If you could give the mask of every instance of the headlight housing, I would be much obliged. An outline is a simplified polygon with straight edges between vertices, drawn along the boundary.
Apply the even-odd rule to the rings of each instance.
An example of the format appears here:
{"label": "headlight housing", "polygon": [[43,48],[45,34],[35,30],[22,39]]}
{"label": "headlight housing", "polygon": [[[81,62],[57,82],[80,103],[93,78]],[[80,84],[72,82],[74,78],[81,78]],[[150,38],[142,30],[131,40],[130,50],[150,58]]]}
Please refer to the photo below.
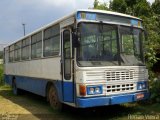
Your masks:
{"label": "headlight housing", "polygon": [[103,91],[102,87],[103,89],[102,85],[97,85],[99,86],[87,86],[87,95],[93,95],[102,94],[103,92]]}
{"label": "headlight housing", "polygon": [[142,82],[138,82],[137,85],[137,90],[143,90],[148,88],[148,86],[147,81],[140,81]]}

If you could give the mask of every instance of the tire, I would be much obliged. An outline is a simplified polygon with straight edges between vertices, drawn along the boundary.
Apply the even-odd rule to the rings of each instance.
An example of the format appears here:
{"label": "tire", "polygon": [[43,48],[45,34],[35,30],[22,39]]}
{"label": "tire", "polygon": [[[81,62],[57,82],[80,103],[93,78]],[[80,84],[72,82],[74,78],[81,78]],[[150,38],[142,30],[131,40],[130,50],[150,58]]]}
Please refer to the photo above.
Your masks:
{"label": "tire", "polygon": [[62,106],[63,106],[61,102],[59,100],[57,92],[54,86],[52,85],[51,85],[48,92],[48,96],[50,105],[53,109],[57,110],[62,111]]}
{"label": "tire", "polygon": [[16,81],[14,79],[12,85],[12,90],[14,95],[18,95],[22,94],[22,91],[21,90],[17,88]]}

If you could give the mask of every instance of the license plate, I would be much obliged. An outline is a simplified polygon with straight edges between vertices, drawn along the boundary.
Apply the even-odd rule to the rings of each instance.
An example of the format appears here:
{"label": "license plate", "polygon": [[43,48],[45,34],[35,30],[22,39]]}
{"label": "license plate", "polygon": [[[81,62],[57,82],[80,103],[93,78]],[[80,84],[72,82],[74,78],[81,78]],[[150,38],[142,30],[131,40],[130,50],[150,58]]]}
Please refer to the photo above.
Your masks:
{"label": "license plate", "polygon": [[137,94],[136,97],[137,99],[141,99],[144,98],[144,94]]}

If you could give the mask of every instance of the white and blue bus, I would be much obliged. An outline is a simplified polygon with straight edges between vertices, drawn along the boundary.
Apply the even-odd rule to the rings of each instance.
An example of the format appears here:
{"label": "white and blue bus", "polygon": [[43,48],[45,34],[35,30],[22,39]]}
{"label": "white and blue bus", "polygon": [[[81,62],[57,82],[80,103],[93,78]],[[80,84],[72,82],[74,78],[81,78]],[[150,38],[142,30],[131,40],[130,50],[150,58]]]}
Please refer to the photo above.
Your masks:
{"label": "white and blue bus", "polygon": [[4,51],[5,55],[5,62],[4,66],[5,70],[5,79],[6,83],[12,86],[14,94],[18,94],[20,90],[24,90],[46,97],[53,108],[60,109],[64,103],[65,104],[75,107],[83,108],[119,104],[138,101],[147,99],[149,97],[148,84],[148,71],[144,63],[144,58],[143,43],[145,39],[145,34],[142,24],[142,20],[136,17],[124,14],[114,12],[97,10],[77,10],[77,11],[65,17],[43,27],[5,47]]}

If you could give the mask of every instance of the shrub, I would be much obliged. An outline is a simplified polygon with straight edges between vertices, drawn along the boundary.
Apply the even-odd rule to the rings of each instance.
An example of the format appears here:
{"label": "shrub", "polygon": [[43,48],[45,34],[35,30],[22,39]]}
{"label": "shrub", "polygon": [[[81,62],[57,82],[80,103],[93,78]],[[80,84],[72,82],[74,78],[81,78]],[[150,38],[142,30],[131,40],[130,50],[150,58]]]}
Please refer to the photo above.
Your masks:
{"label": "shrub", "polygon": [[3,66],[4,65],[0,64],[0,85],[3,85],[4,84],[3,71]]}
{"label": "shrub", "polygon": [[160,102],[160,78],[158,77],[153,77],[155,78],[151,81],[150,82],[150,86],[151,100],[153,102]]}

